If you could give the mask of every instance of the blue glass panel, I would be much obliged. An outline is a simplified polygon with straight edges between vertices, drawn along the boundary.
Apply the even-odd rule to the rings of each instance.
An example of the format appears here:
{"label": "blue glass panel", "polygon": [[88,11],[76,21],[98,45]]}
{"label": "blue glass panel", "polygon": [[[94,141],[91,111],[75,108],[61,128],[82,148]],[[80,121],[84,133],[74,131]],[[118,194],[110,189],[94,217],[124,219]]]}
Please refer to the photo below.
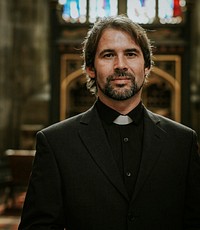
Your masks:
{"label": "blue glass panel", "polygon": [[77,22],[84,23],[86,20],[86,0],[60,0],[59,3],[62,4],[63,4],[63,13],[62,15],[64,20],[68,22]]}
{"label": "blue glass panel", "polygon": [[161,19],[167,18],[171,18],[173,15],[173,6],[174,8],[173,0],[161,0],[160,2],[159,0],[158,10],[159,8],[158,12],[159,12],[158,14],[159,18],[163,18]]}

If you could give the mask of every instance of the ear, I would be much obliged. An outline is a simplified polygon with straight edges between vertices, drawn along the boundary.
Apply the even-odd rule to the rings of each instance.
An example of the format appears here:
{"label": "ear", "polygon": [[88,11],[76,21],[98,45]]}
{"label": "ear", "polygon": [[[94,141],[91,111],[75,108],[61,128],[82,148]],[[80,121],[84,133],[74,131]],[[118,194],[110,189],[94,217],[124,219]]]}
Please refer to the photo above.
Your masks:
{"label": "ear", "polygon": [[86,72],[90,77],[91,78],[95,78],[95,71],[94,67],[86,67]]}
{"label": "ear", "polygon": [[151,68],[146,67],[144,72],[146,77],[147,76],[148,76],[151,70]]}

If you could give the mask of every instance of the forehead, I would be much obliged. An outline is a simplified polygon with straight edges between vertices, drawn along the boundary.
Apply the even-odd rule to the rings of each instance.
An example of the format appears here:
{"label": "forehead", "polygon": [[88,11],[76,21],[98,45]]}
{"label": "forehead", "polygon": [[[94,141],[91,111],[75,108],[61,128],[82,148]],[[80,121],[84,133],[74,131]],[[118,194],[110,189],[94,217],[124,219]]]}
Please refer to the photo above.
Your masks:
{"label": "forehead", "polygon": [[135,40],[128,32],[121,30],[110,28],[106,28],[102,33],[100,39],[98,43],[97,50],[99,49],[106,48],[115,48],[119,47],[124,48],[122,47],[136,48],[140,50],[140,48],[135,41]]}

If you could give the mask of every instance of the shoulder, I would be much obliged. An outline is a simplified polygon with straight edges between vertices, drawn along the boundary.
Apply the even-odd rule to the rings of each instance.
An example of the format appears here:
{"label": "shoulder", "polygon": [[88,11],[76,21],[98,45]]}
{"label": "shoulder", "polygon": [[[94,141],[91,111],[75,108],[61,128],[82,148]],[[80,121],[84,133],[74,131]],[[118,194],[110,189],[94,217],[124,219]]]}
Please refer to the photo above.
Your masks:
{"label": "shoulder", "polygon": [[168,118],[158,114],[152,112],[147,109],[146,110],[146,116],[155,123],[162,129],[166,131],[166,132],[185,133],[195,133],[195,131],[191,128],[181,123]]}
{"label": "shoulder", "polygon": [[70,132],[78,130],[81,124],[88,121],[89,120],[94,116],[96,110],[93,105],[91,108],[84,112],[66,119],[53,124],[45,128],[40,131],[39,130],[39,134],[41,132],[45,134],[45,135],[53,133],[55,134],[57,133],[61,134],[64,132]]}
{"label": "shoulder", "polygon": [[84,113],[82,113],[77,115],[66,119],[53,124],[41,130],[44,134],[55,133],[59,132],[59,133],[64,131],[66,132],[68,130],[76,129],[78,126],[80,122],[82,117],[83,117]]}

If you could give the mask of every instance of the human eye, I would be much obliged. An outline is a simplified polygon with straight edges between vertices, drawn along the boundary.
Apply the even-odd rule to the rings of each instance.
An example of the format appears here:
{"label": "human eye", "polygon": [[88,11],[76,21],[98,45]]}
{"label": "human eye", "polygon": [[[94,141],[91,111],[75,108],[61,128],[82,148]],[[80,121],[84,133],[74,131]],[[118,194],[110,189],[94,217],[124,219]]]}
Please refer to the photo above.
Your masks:
{"label": "human eye", "polygon": [[137,50],[133,49],[129,49],[131,50],[127,50],[125,53],[125,55],[129,58],[135,58],[138,54]]}
{"label": "human eye", "polygon": [[103,49],[101,53],[100,51],[99,57],[103,59],[110,59],[114,57],[115,53],[113,50],[109,49],[105,49],[104,51]]}
{"label": "human eye", "polygon": [[136,52],[130,51],[131,52],[126,52],[126,56],[132,58],[137,56],[137,53]]}
{"label": "human eye", "polygon": [[110,52],[108,53],[104,53],[103,58],[111,58],[115,55],[114,54]]}

